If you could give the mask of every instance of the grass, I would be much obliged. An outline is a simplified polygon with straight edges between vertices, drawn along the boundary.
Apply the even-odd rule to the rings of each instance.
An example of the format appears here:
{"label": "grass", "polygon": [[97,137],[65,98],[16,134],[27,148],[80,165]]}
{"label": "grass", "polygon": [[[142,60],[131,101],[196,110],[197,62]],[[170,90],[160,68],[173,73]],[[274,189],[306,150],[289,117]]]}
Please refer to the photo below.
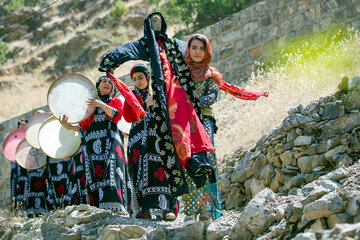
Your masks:
{"label": "grass", "polygon": [[219,129],[215,137],[215,146],[217,150],[218,159],[222,159],[227,154],[231,153],[241,147],[248,149],[256,144],[256,142],[262,135],[266,134],[274,127],[281,123],[286,116],[289,109],[296,107],[301,104],[305,106],[312,101],[316,101],[321,97],[336,93],[338,84],[344,76],[352,77],[360,74],[360,39],[359,32],[353,32],[340,40],[336,34],[326,43],[327,47],[319,47],[319,43],[313,44],[306,42],[295,51],[283,55],[283,58],[287,61],[275,63],[270,67],[259,66],[259,70],[253,73],[248,85],[244,88],[255,91],[269,91],[269,98],[262,97],[255,101],[246,101],[234,98],[230,95],[223,92],[220,95],[220,100],[213,106]]}

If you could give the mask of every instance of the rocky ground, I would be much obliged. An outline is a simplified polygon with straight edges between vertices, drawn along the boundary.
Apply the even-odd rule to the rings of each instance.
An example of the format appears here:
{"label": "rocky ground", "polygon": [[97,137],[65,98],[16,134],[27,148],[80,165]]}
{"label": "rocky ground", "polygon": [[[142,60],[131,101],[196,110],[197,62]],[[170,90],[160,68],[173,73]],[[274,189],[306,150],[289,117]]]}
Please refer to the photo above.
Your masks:
{"label": "rocky ground", "polygon": [[240,149],[224,159],[226,165],[221,174],[219,184],[222,194],[222,201],[224,216],[215,221],[207,223],[200,222],[187,226],[183,225],[183,213],[173,222],[163,221],[139,220],[86,205],[70,206],[64,209],[49,213],[42,217],[35,218],[15,217],[7,212],[1,212],[0,232],[2,239],[180,239],[242,239],[246,240],[285,239],[310,240],[360,239],[360,139],[359,135],[360,119],[359,107],[360,93],[360,84],[353,78],[345,81],[336,94],[314,101],[305,107],[301,105],[294,109],[289,110],[289,114],[280,125],[272,129],[269,134],[263,136],[251,150]]}

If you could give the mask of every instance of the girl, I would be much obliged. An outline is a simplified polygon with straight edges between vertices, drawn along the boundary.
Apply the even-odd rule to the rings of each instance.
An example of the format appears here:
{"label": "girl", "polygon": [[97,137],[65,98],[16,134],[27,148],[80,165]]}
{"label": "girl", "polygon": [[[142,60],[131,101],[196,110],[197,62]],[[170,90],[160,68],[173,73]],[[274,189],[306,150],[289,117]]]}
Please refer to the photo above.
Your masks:
{"label": "girl", "polygon": [[160,211],[164,220],[174,220],[178,212],[178,207],[176,198],[172,197],[165,173],[162,160],[159,152],[158,139],[155,129],[154,115],[152,112],[152,104],[153,106],[152,96],[149,90],[150,74],[150,69],[143,64],[136,64],[131,70],[130,75],[135,86],[133,92],[147,113],[145,118],[140,120],[136,120],[134,113],[130,106],[126,101],[124,104],[124,119],[132,124],[129,134],[128,147],[128,157],[129,169],[135,188],[135,192],[138,202],[137,217],[148,219],[152,218],[150,210]]}
{"label": "girl", "polygon": [[[222,75],[213,67],[209,67],[212,57],[212,50],[208,40],[204,35],[196,34],[189,38],[185,52],[185,62],[190,69],[192,78],[196,89],[195,94],[199,101],[203,118],[203,124],[205,129],[213,144],[214,144],[214,135],[217,129],[215,119],[211,107],[217,100],[218,93],[219,89],[223,90],[239,98],[249,100],[255,100],[261,96],[267,96],[267,93],[263,93],[251,92],[242,88],[228,84],[222,80]],[[187,174],[187,181],[190,189],[190,193],[183,196],[184,204],[184,209],[186,216],[184,220],[185,225],[195,222],[197,214],[200,214],[199,219],[201,221],[215,220],[223,215],[221,211],[221,201],[217,181],[214,184],[207,182],[205,186],[198,189],[191,178]],[[218,177],[218,170],[215,153],[209,153],[209,157],[212,166],[215,170],[216,180]]]}

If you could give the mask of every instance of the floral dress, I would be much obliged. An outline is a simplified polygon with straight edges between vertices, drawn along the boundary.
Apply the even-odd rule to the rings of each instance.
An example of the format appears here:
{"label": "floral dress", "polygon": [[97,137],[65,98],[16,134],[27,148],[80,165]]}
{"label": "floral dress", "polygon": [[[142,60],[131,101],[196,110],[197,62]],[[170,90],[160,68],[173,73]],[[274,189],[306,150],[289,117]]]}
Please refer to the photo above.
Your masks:
{"label": "floral dress", "polygon": [[[185,214],[189,216],[197,214],[210,214],[210,217],[214,220],[222,216],[221,207],[221,196],[219,191],[217,181],[213,185],[207,181],[204,187],[197,189],[194,182],[186,172],[186,177],[189,188],[189,194],[183,195],[184,209]],[[203,125],[213,144],[214,144],[214,135],[217,129],[213,115],[212,110],[210,106],[217,101],[218,91],[218,87],[210,78],[195,84],[196,88],[196,92],[195,96],[199,99],[202,115],[204,116]],[[215,170],[217,180],[218,180],[218,168],[215,153],[207,153],[212,166]],[[215,98],[208,96],[213,93],[215,94]]]}
{"label": "floral dress", "polygon": [[[124,108],[124,119],[132,124],[129,134],[128,147],[128,155],[129,169],[134,185],[137,202],[134,206],[137,217],[141,217],[142,213],[148,210],[155,211],[159,210],[164,211],[170,211],[176,214],[178,213],[177,199],[172,196],[171,192],[164,169],[162,158],[160,154],[159,139],[164,136],[158,136],[155,129],[155,122],[154,115],[151,111],[151,107],[147,108],[146,113],[147,113],[146,117],[140,120],[136,120],[133,116],[130,106],[125,101]],[[140,103],[144,103],[148,93],[148,89],[140,90],[135,87],[133,91]]]}

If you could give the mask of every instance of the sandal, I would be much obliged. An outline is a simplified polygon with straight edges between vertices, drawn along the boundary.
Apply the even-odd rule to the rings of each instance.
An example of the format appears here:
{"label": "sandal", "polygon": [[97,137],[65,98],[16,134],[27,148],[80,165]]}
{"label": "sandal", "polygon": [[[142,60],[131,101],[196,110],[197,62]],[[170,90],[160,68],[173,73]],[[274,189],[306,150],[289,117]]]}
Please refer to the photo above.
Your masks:
{"label": "sandal", "polygon": [[196,222],[196,216],[194,215],[189,215],[191,216],[186,215],[184,218],[184,225],[186,226],[192,224]]}
{"label": "sandal", "polygon": [[163,211],[163,219],[166,220],[170,220],[168,221],[175,220],[177,216],[172,212],[167,211]]}
{"label": "sandal", "polygon": [[199,217],[199,220],[203,222],[207,222],[210,221],[210,213],[206,212],[205,213],[201,213]]}

